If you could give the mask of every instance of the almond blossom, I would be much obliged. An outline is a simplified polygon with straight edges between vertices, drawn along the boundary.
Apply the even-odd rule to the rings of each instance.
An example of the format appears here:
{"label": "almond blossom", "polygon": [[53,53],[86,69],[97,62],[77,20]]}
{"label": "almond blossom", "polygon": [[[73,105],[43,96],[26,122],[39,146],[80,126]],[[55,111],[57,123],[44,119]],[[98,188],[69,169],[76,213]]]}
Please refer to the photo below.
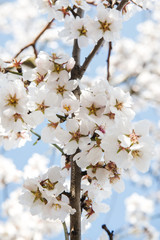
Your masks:
{"label": "almond blossom", "polygon": [[[55,147],[61,154],[61,167],[50,164],[48,169],[49,159],[39,154],[35,154],[28,160],[28,164],[23,169],[24,180],[23,189],[19,198],[21,204],[28,207],[32,215],[40,216],[45,221],[58,221],[64,224],[70,216],[70,230],[69,235],[71,240],[81,238],[79,233],[81,218],[84,225],[88,225],[101,213],[110,211],[110,206],[105,201],[110,198],[113,189],[119,194],[125,190],[124,178],[126,173],[136,169],[143,174],[149,170],[150,162],[154,152],[153,142],[149,134],[150,125],[145,121],[131,123],[135,116],[133,100],[130,94],[139,91],[138,87],[143,89],[141,96],[146,97],[150,96],[150,90],[156,87],[159,71],[153,63],[158,61],[159,56],[154,45],[154,62],[151,61],[152,57],[145,48],[151,40],[159,37],[154,22],[138,27],[146,35],[152,34],[146,41],[144,37],[140,38],[137,50],[133,41],[127,40],[117,45],[116,50],[120,53],[117,58],[113,56],[113,70],[110,61],[110,56],[113,45],[120,36],[123,21],[129,17],[140,8],[150,8],[149,0],[141,1],[113,1],[59,0],[53,1],[41,0],[36,3],[43,13],[48,13],[49,21],[35,37],[31,36],[32,41],[14,54],[10,61],[0,61],[0,73],[1,81],[0,95],[1,99],[0,106],[0,143],[6,150],[22,146],[31,139],[32,134],[37,135],[36,145],[41,140],[50,146],[50,154]],[[141,227],[148,228],[152,236],[153,229],[148,224],[146,214],[150,215],[153,211],[152,203],[135,195],[139,202],[133,204],[129,210],[128,220],[131,225],[136,225],[135,216],[137,214]],[[88,84],[83,84],[84,80],[89,79],[85,74],[90,62],[103,46],[103,53],[107,59],[107,81],[102,73],[94,83],[94,76]],[[5,236],[7,228],[9,238],[21,239],[25,236],[20,233],[16,234],[16,226],[26,232],[25,228],[19,227],[18,212],[22,212],[22,206],[18,208],[16,204],[17,216],[10,202],[3,207],[8,209],[8,214],[12,219],[15,215],[15,226],[10,220],[4,227],[4,232],[0,223],[0,238]],[[15,40],[20,47],[25,38],[20,41],[21,31],[29,33],[26,27],[22,28],[24,15],[20,13],[17,27],[12,30],[12,17],[9,18],[10,25],[5,22],[0,23],[0,28],[7,24],[7,33],[14,32]],[[21,172],[15,169],[13,164],[6,161],[8,167],[12,169],[12,174],[8,175],[3,159],[0,163],[2,167],[2,176],[1,183],[2,187],[12,181],[18,181],[21,176]],[[38,13],[32,5],[28,10],[27,21],[31,19],[28,26],[36,32],[45,20],[39,17],[33,29],[31,23]],[[130,89],[126,84],[115,87],[113,83],[127,82],[128,76],[133,78],[134,86]],[[25,234],[29,238],[42,239],[36,227],[35,235]],[[8,43],[8,52],[13,53],[14,45]],[[24,51],[32,52],[25,59],[21,58]],[[19,5],[15,5],[14,17],[18,8],[22,3],[18,0]],[[146,201],[147,210],[138,204]],[[150,82],[150,78],[154,80],[144,90],[146,82]],[[109,44],[108,57],[105,48]],[[158,90],[154,90],[154,96],[158,96]],[[147,73],[140,73],[144,67]],[[123,53],[126,59],[121,61]],[[135,229],[139,230],[138,226],[131,226]],[[135,205],[140,210],[136,213]],[[137,54],[139,61],[135,61]],[[154,20],[158,19],[155,13]],[[85,46],[90,46],[83,51]],[[29,216],[24,214],[29,221]],[[70,55],[72,46],[72,58]],[[141,58],[143,63],[139,64]],[[120,77],[118,71],[122,72]],[[146,26],[150,26],[148,31]],[[54,160],[58,161],[58,156]],[[133,54],[133,60],[130,59]],[[75,237],[78,232],[79,236]]]}
{"label": "almond blossom", "polygon": [[105,7],[101,6],[97,9],[97,19],[98,19],[94,25],[95,30],[94,31],[94,37],[98,40],[102,37],[108,42],[116,39],[119,37],[120,31],[122,24],[122,17],[119,11],[118,11],[114,9],[108,9],[110,8],[105,9]]}
{"label": "almond blossom", "polygon": [[87,144],[90,142],[90,138],[88,136],[87,130],[84,126],[83,128],[83,122],[78,122],[78,120],[74,119],[68,119],[66,125],[67,131],[60,129],[56,132],[56,136],[59,141],[64,145],[63,151],[67,154],[71,154],[75,153],[78,148],[82,149]]}

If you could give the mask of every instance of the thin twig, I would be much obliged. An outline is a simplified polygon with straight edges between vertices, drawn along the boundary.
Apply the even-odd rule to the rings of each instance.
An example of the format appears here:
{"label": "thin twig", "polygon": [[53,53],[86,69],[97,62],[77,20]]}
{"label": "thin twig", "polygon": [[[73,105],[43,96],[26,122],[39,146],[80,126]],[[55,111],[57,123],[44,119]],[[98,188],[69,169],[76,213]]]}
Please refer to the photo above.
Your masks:
{"label": "thin twig", "polygon": [[107,79],[109,82],[110,78],[110,59],[112,48],[112,42],[109,42],[108,56],[107,59]]}
{"label": "thin twig", "polygon": [[132,0],[130,0],[132,3],[143,9],[143,7]]}
{"label": "thin twig", "polygon": [[39,39],[43,34],[51,25],[54,20],[54,18],[48,23],[47,24],[36,37],[33,41],[25,46],[21,49],[20,50],[15,56],[14,58],[17,58],[20,54],[21,53],[26,49],[30,47],[32,47],[35,55],[37,58],[37,53],[38,55],[36,48],[36,44]]}
{"label": "thin twig", "polygon": [[87,69],[88,65],[89,65],[93,58],[96,54],[104,42],[104,40],[102,37],[97,43],[90,54],[89,53],[88,57],[85,58],[85,60],[80,69],[80,77],[81,79],[83,75]]}
{"label": "thin twig", "polygon": [[63,227],[65,236],[65,240],[69,240],[69,235],[65,221],[62,223]]}
{"label": "thin twig", "polygon": [[60,193],[68,197],[69,199],[71,195],[70,192],[62,191],[64,192]]}
{"label": "thin twig", "polygon": [[114,232],[112,230],[111,233],[105,224],[103,226],[102,224],[102,229],[104,229],[107,233],[109,237],[109,240],[113,240],[113,238]]}

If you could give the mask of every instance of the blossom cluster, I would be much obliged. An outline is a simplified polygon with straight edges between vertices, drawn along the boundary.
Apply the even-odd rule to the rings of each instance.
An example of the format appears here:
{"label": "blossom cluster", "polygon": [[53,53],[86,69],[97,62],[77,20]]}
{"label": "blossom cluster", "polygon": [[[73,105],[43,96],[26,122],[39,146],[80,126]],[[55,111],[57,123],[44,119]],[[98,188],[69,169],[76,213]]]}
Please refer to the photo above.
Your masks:
{"label": "blossom cluster", "polygon": [[[124,191],[125,186],[123,180],[123,176],[125,171],[134,167],[142,173],[148,171],[153,151],[153,144],[149,134],[149,124],[146,120],[136,123],[131,123],[135,115],[133,108],[133,102],[129,93],[124,92],[121,88],[111,86],[107,81],[99,80],[89,87],[85,87],[81,84],[79,79],[73,79],[72,72],[76,64],[75,59],[61,52],[49,54],[41,50],[31,68],[26,67],[25,60],[19,60],[15,59],[10,63],[5,63],[0,60],[0,74],[2,86],[0,89],[0,143],[6,150],[22,146],[31,139],[32,133],[38,136],[38,139],[50,144],[60,150],[64,164],[60,167],[54,166],[49,168],[47,172],[45,167],[46,159],[39,169],[42,175],[25,179],[24,188],[23,192],[20,198],[21,203],[30,207],[30,210],[33,215],[41,214],[42,218],[64,221],[69,214],[74,214],[76,210],[70,206],[70,196],[68,180],[70,176],[71,165],[71,161],[76,162],[80,169],[82,174],[81,189],[81,205],[83,221],[87,223],[95,219],[99,212],[105,212],[109,211],[109,206],[103,202],[105,198],[109,198],[113,189],[119,193]],[[102,2],[97,4],[95,16],[91,18],[89,15],[79,16],[78,12],[90,11],[90,4],[85,1],[66,1],[59,0],[55,1],[41,1],[43,9],[47,7],[51,19],[54,18],[59,21],[64,20],[64,28],[58,35],[68,40],[77,39],[78,48],[86,47],[90,42],[97,44],[100,39],[110,42],[116,40],[119,36],[120,31],[123,19],[122,13],[114,7],[110,7],[109,2]],[[33,130],[43,122],[43,128],[40,135]],[[25,169],[27,173],[31,166]],[[78,96],[75,90],[79,91]]]}
{"label": "blossom cluster", "polygon": [[[110,196],[112,187],[119,192],[124,191],[123,171],[135,166],[139,171],[144,172],[148,171],[153,148],[151,140],[149,136],[149,122],[143,121],[136,123],[130,123],[135,114],[132,108],[133,103],[129,93],[126,93],[119,88],[110,86],[108,82],[102,81],[94,83],[92,87],[84,89],[79,83],[77,79],[71,80],[71,70],[74,66],[74,59],[62,54],[57,54],[53,53],[50,57],[46,52],[40,52],[36,61],[36,67],[31,70],[23,68],[22,77],[14,77],[9,73],[1,74],[5,82],[5,86],[0,90],[1,100],[1,125],[4,130],[3,140],[10,142],[10,138],[13,133],[21,137],[21,133],[25,131],[29,135],[31,131],[45,120],[48,119],[48,124],[42,129],[41,136],[42,141],[58,146],[63,152],[65,160],[64,169],[67,169],[69,175],[70,163],[67,156],[74,155],[73,159],[77,164],[85,173],[82,179],[82,185],[81,198],[86,220],[94,218],[98,212],[104,211],[108,211],[109,207],[102,202],[105,198]],[[31,207],[31,211],[34,215],[40,212],[43,217],[64,220],[68,213],[73,214],[74,210],[69,205],[69,200],[66,194],[65,184],[65,180],[60,168],[54,166],[45,174],[34,179],[27,179],[24,185],[26,190],[23,196],[25,203]],[[74,90],[78,87],[80,88],[81,93],[79,98],[74,94]],[[17,145],[18,138],[17,137],[13,143]]]}
{"label": "blossom cluster", "polygon": [[62,172],[61,171],[60,167],[55,166],[51,168],[46,173],[39,177],[31,179],[27,179],[25,182],[24,186],[25,190],[23,195],[19,198],[22,204],[30,206],[30,210],[33,215],[35,215],[41,213],[41,216],[46,219],[51,219],[55,220],[58,219],[64,222],[65,219],[68,214],[74,214],[75,210],[70,207],[69,202],[69,198],[66,196],[65,191],[64,183],[65,179]]}

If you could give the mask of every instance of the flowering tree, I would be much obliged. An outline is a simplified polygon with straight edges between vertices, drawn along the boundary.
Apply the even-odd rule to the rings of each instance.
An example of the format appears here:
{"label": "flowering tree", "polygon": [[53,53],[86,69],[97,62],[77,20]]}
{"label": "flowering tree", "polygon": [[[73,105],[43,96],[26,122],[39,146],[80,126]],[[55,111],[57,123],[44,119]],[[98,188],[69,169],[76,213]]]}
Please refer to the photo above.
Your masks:
{"label": "flowering tree", "polygon": [[[23,172],[16,170],[12,162],[1,157],[0,163],[3,170],[1,180],[2,188],[12,181],[17,181],[24,176],[23,192],[18,191],[12,194],[10,200],[5,201],[4,208],[10,218],[9,229],[15,215],[21,216],[20,221],[25,221],[30,218],[27,211],[23,214],[23,207],[17,207],[19,212],[13,213],[12,204],[17,204],[18,195],[21,204],[29,207],[30,211],[35,217],[33,221],[34,233],[28,231],[28,223],[23,226],[21,235],[17,236],[15,227],[9,234],[6,239],[26,239],[24,235],[28,234],[28,239],[42,239],[40,228],[43,234],[49,233],[57,220],[63,224],[66,240],[80,240],[82,231],[101,213],[109,212],[110,206],[103,201],[109,198],[113,189],[119,193],[123,192],[125,188],[123,179],[126,172],[132,172],[134,168],[143,173],[148,172],[153,154],[153,142],[149,134],[150,125],[148,121],[131,122],[135,116],[131,94],[135,94],[141,97],[148,97],[150,88],[148,84],[150,77],[154,78],[158,71],[150,62],[152,54],[142,56],[145,51],[145,46],[150,39],[141,37],[138,46],[132,41],[126,40],[119,40],[118,44],[114,46],[119,37],[123,22],[129,19],[134,13],[140,9],[157,9],[158,3],[154,1],[143,0],[139,1],[120,0],[95,1],[75,0],[69,1],[61,0],[53,1],[42,0],[37,2],[39,9],[48,13],[47,24],[43,24],[46,19],[46,15],[38,15],[36,8],[30,8],[32,1],[22,2],[18,1],[4,6],[3,12],[5,16],[5,7],[12,12],[12,6],[19,13],[21,8],[29,8],[27,19],[18,14],[18,19],[25,19],[26,24],[21,28],[4,28],[4,30],[14,33],[15,46],[8,47],[8,52],[2,51],[4,59],[0,61],[1,86],[0,91],[1,143],[5,150],[21,147],[34,135],[38,138],[34,144],[41,140],[57,149],[61,155],[61,164],[47,168],[48,159],[36,154],[29,160]],[[95,81],[88,81],[85,74],[94,58],[102,47],[106,53],[107,71],[103,78],[99,75]],[[124,91],[121,87],[113,86],[118,83],[135,79],[133,84],[128,88],[129,92]],[[137,199],[141,210],[140,202],[146,202],[150,207],[149,215],[152,211],[152,203],[139,196],[126,200],[132,204],[132,199]],[[113,232],[109,231],[106,225],[102,225],[109,239],[113,239]],[[130,64],[130,52],[133,57],[138,58],[140,62],[136,61]],[[32,40],[24,44],[26,32]],[[132,217],[128,217],[132,227],[136,224]],[[147,77],[148,92],[144,91],[144,85]],[[6,20],[15,26],[11,21],[15,17],[11,15]],[[42,123],[41,134],[36,128]],[[147,229],[150,233],[143,220],[142,230]],[[7,171],[10,167],[12,174],[8,177]],[[114,48],[116,53],[111,59],[111,53]],[[18,31],[22,31],[23,40],[19,36]],[[70,215],[69,225],[65,222]],[[0,229],[3,237],[7,234]],[[27,30],[28,24],[33,30]],[[39,31],[39,25],[45,26]],[[137,103],[143,98],[136,98]],[[147,213],[146,207],[141,211]],[[15,225],[19,229],[18,220]],[[32,31],[36,33],[33,39]],[[47,221],[47,228],[43,223]],[[72,56],[68,56],[72,50]],[[102,236],[101,240],[107,238]],[[156,11],[154,13],[157,18]]]}

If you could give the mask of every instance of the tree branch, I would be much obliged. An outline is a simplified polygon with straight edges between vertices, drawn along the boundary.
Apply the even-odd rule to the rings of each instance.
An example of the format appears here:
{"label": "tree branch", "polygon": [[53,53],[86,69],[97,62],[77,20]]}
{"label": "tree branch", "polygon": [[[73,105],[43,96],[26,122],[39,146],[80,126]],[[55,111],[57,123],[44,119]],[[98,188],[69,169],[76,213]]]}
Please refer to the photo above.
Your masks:
{"label": "tree branch", "polygon": [[110,59],[112,48],[112,42],[109,42],[108,56],[107,59],[107,79],[109,82],[110,78]]}
{"label": "tree branch", "polygon": [[[83,77],[83,73],[84,74],[93,58],[96,54],[100,48],[103,44],[104,43],[104,39],[102,37],[97,43],[90,54],[89,53],[88,57],[86,57],[84,62],[80,69],[79,77],[80,79]],[[121,11],[125,5],[129,0],[122,0],[117,7],[117,10]],[[110,52],[112,48],[110,46]],[[110,55],[109,56],[110,58]]]}
{"label": "tree branch", "polygon": [[[81,170],[73,159],[74,156],[77,152],[74,154],[69,156],[69,158],[71,166],[71,172],[70,191],[70,206],[76,210],[76,212],[72,215],[70,215],[70,240],[81,240],[81,203],[80,199],[81,183]],[[80,48],[79,48],[77,39],[75,39],[72,53],[72,57],[73,57],[75,61],[75,65],[71,72],[71,79],[75,79],[79,78],[80,71]],[[80,89],[78,86],[78,88],[74,90],[74,93],[77,97],[78,99],[80,96]],[[78,9],[76,13],[80,16],[78,17],[82,17],[84,12],[82,9]]]}
{"label": "tree branch", "polygon": [[132,3],[143,9],[143,7],[132,0],[130,0]]}
{"label": "tree branch", "polygon": [[[78,45],[78,40],[76,39],[74,39],[74,43],[73,47],[72,56],[73,57],[75,61],[75,65],[71,72],[71,79],[79,79],[80,77],[80,55],[81,51],[79,50],[81,50]],[[73,92],[78,99],[80,95],[80,87],[78,86]],[[85,11],[79,8],[77,11],[77,14],[80,18],[83,17],[84,12]]]}
{"label": "tree branch", "polygon": [[51,25],[54,20],[54,18],[48,23],[47,24],[36,37],[32,42],[28,44],[24,47],[16,54],[14,58],[17,58],[20,54],[21,53],[26,49],[30,47],[32,47],[35,55],[37,58],[37,53],[38,55],[36,48],[36,44],[39,39],[43,34]]}
{"label": "tree branch", "polygon": [[121,11],[126,4],[127,4],[129,0],[121,0],[121,1],[117,7],[117,10]]}
{"label": "tree branch", "polygon": [[88,57],[86,57],[84,62],[80,69],[80,78],[82,78],[83,74],[84,74],[88,67],[88,66],[92,60],[93,58],[96,54],[104,42],[104,40],[102,37],[97,43],[90,54],[89,53]]}
{"label": "tree branch", "polygon": [[[74,43],[73,47],[72,56],[73,57],[75,61],[75,65],[71,72],[71,79],[75,79],[79,78],[80,61],[80,55],[81,49],[79,48],[77,39],[74,39]],[[80,17],[82,17],[84,13],[84,11],[83,10],[79,8],[77,11],[77,15]]]}
{"label": "tree branch", "polygon": [[104,229],[108,235],[109,236],[109,240],[113,240],[113,234],[114,236],[113,230],[111,233],[105,224],[103,226],[102,224],[102,229]]}
{"label": "tree branch", "polygon": [[80,48],[79,48],[77,39],[74,39],[74,43],[73,47],[72,56],[73,57],[75,61],[75,65],[71,72],[71,79],[75,79],[79,78],[80,61]]}

